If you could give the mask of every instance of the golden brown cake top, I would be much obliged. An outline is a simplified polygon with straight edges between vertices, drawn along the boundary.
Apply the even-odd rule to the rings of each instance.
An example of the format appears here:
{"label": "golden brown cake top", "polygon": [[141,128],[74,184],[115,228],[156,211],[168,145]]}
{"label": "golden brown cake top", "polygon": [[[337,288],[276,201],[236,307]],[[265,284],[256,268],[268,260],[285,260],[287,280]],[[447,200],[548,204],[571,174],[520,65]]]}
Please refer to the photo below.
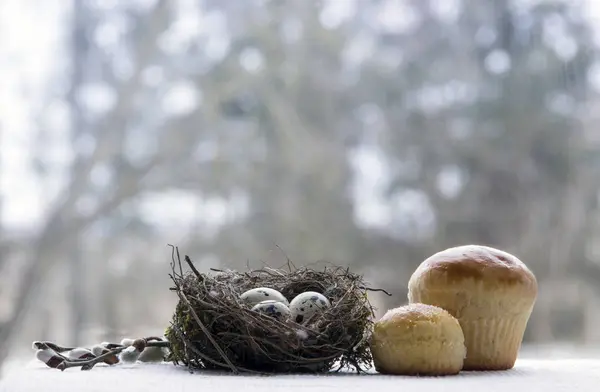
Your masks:
{"label": "golden brown cake top", "polygon": [[468,279],[487,282],[494,285],[500,284],[504,286],[521,286],[537,292],[537,282],[535,276],[524,263],[512,254],[486,246],[476,245],[465,245],[444,250],[433,255],[424,261],[415,272],[411,280],[421,280],[425,279],[431,283],[438,282],[442,284],[454,284]]}

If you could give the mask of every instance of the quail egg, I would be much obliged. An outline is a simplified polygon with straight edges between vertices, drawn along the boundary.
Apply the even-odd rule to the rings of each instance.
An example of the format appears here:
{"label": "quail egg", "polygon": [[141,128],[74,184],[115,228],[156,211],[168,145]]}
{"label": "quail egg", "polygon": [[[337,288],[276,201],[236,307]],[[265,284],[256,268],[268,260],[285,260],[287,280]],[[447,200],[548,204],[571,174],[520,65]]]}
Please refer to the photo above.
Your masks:
{"label": "quail egg", "polygon": [[265,300],[253,306],[252,310],[271,316],[281,321],[289,318],[291,314],[289,307],[285,304],[281,302],[274,300]]}
{"label": "quail egg", "polygon": [[271,288],[263,287],[259,288],[251,289],[241,294],[240,299],[241,299],[250,306],[253,306],[263,301],[268,300],[273,300],[282,303],[289,307],[289,301],[278,291]]}
{"label": "quail egg", "polygon": [[293,320],[298,323],[302,323],[312,317],[316,313],[331,306],[330,305],[330,301],[323,295],[317,292],[308,291],[298,295],[291,301],[290,306],[291,315]]}

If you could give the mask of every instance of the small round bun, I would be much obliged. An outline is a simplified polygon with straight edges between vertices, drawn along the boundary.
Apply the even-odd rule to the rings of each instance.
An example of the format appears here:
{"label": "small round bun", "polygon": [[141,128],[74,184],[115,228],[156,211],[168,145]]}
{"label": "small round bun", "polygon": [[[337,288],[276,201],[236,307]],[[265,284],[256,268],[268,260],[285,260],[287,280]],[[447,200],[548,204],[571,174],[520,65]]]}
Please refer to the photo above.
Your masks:
{"label": "small round bun", "polygon": [[375,325],[370,343],[375,368],[379,373],[397,375],[451,375],[459,373],[462,368],[466,352],[463,333],[457,320],[446,311],[438,307],[424,304],[412,304],[389,310]]}
{"label": "small round bun", "polygon": [[536,278],[523,262],[513,255],[497,249],[478,245],[468,245],[447,249],[435,254],[427,259],[419,266],[410,279],[408,298],[411,303],[424,303],[444,308],[459,320],[464,333],[467,352],[463,370],[505,370],[513,367],[521,345],[525,329],[537,297],[538,288]]}

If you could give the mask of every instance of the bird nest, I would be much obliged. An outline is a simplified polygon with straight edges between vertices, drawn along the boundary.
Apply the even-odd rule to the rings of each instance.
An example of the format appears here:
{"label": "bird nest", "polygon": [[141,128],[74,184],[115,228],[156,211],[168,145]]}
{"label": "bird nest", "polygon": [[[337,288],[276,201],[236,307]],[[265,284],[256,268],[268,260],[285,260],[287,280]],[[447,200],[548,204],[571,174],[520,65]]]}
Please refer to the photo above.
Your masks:
{"label": "bird nest", "polygon": [[[190,271],[184,272],[180,258],[173,257],[171,278],[175,286],[170,289],[177,293],[179,300],[166,336],[171,344],[171,359],[175,364],[182,363],[192,369],[228,370],[234,372],[287,373],[319,373],[349,369],[359,372],[371,367],[372,359],[368,345],[368,338],[372,329],[373,309],[367,297],[367,291],[384,291],[366,288],[361,277],[345,268],[334,266],[319,271],[304,267],[296,269],[289,261],[287,270],[266,268],[243,272],[211,269],[211,274],[199,273],[189,258],[184,256]],[[302,292],[313,291],[321,293],[329,299],[331,306],[318,313],[302,324],[289,320],[280,321],[268,315],[251,310],[239,297],[244,291],[259,287],[268,287],[277,290],[290,300]]]}

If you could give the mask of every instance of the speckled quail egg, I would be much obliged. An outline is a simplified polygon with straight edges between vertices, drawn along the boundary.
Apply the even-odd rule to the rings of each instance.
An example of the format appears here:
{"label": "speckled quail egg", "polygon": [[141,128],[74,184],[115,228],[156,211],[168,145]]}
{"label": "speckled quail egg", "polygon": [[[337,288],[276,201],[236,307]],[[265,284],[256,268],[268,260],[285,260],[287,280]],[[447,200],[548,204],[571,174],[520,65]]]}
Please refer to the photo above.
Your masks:
{"label": "speckled quail egg", "polygon": [[298,323],[302,323],[311,318],[316,313],[331,306],[329,301],[323,294],[316,292],[309,291],[298,295],[290,302],[291,319]]}
{"label": "speckled quail egg", "polygon": [[271,316],[281,321],[285,320],[289,318],[291,314],[289,307],[285,304],[281,302],[274,300],[265,300],[253,306],[252,310]]}
{"label": "speckled quail egg", "polygon": [[271,288],[263,287],[259,287],[247,291],[241,294],[240,298],[247,304],[251,307],[263,301],[268,300],[273,300],[282,303],[289,307],[289,301],[278,291]]}

